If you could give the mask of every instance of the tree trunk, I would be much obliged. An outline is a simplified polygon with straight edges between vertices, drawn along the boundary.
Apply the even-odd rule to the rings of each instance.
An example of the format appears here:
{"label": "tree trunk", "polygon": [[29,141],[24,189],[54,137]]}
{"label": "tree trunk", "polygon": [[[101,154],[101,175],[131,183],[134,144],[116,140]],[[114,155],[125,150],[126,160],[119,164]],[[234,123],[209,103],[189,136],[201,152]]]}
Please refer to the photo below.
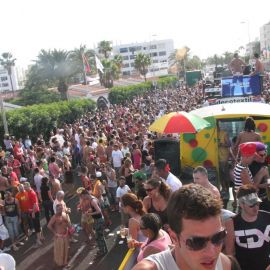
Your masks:
{"label": "tree trunk", "polygon": [[60,79],[58,85],[58,91],[60,92],[61,96],[62,99],[64,100],[68,100],[67,91],[68,91],[68,87],[64,80],[62,79]]}
{"label": "tree trunk", "polygon": [[8,71],[9,76],[11,85],[11,88],[13,95],[14,98],[14,89],[11,75],[12,71],[11,73],[11,68],[9,68]]}

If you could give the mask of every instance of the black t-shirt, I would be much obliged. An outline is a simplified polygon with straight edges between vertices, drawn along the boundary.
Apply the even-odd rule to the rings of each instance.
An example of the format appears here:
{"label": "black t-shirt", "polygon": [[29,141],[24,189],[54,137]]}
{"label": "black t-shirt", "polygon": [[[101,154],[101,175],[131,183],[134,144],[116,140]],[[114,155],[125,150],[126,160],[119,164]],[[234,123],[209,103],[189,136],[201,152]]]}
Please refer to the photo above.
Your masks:
{"label": "black t-shirt", "polygon": [[265,211],[260,210],[258,214],[257,220],[253,222],[247,222],[241,218],[241,214],[239,214],[233,218],[234,225],[235,239],[235,250],[236,258],[240,265],[242,270],[264,270],[270,263],[270,239],[269,235],[270,227],[270,213]]}
{"label": "black t-shirt", "polygon": [[40,188],[42,201],[49,201],[50,199],[49,195],[48,194],[49,190],[50,192],[50,187],[46,185],[41,185],[41,186]]}

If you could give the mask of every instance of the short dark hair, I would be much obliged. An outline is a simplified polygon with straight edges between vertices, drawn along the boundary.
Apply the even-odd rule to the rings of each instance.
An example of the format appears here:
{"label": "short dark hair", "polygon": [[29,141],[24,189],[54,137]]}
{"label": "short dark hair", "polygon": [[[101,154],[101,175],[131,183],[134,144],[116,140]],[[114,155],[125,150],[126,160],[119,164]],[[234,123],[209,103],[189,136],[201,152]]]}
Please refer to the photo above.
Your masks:
{"label": "short dark hair", "polygon": [[254,53],[254,57],[257,58],[259,58],[259,54],[258,53]]}
{"label": "short dark hair", "polygon": [[144,229],[150,229],[153,233],[153,238],[148,240],[148,244],[152,241],[156,239],[158,237],[159,231],[162,227],[162,223],[160,218],[159,215],[158,215],[154,213],[147,213],[141,217],[141,224]]}
{"label": "short dark hair", "polygon": [[256,187],[255,189],[254,185],[250,184],[245,184],[247,185],[241,185],[243,186],[239,187],[237,194],[237,197],[238,199],[242,197],[250,194],[255,193],[257,192]]}
{"label": "short dark hair", "polygon": [[155,164],[155,166],[158,170],[162,169],[160,170],[164,170],[167,164],[167,161],[164,159],[158,159]]}
{"label": "short dark hair", "polygon": [[180,189],[174,192],[170,198],[167,206],[168,220],[170,227],[175,233],[180,234],[183,228],[183,218],[187,219],[200,220],[205,220],[210,217],[214,217],[220,215],[222,206],[222,203],[220,199],[214,197],[212,193],[207,189],[200,185],[194,184],[190,184],[184,186]]}
{"label": "short dark hair", "polygon": [[202,166],[198,166],[193,170],[193,174],[198,173],[198,172],[203,174],[207,176],[208,176],[208,172],[206,168]]}

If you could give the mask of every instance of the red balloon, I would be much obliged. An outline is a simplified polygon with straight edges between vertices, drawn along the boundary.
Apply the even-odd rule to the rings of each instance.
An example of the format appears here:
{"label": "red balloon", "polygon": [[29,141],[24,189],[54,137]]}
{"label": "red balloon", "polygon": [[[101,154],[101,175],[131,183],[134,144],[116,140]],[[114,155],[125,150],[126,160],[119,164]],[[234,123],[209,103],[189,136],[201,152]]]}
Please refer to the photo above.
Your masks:
{"label": "red balloon", "polygon": [[189,141],[189,145],[193,148],[196,148],[198,145],[198,141],[196,139],[192,139]]}
{"label": "red balloon", "polygon": [[203,166],[206,168],[213,167],[213,164],[211,160],[206,160],[203,162]]}
{"label": "red balloon", "polygon": [[268,128],[267,124],[265,123],[260,123],[258,126],[258,130],[262,132],[265,132]]}

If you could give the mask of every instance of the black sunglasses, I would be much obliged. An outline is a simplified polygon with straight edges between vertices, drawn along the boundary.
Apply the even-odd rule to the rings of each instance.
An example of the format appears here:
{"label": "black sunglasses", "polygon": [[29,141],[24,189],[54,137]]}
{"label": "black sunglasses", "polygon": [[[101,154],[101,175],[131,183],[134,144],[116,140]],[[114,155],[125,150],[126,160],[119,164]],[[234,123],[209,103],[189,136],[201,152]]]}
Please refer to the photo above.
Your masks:
{"label": "black sunglasses", "polygon": [[153,188],[148,188],[150,189],[145,189],[146,192],[150,192],[155,189]]}
{"label": "black sunglasses", "polygon": [[206,237],[194,236],[186,239],[185,242],[186,245],[190,250],[197,251],[204,249],[207,245],[208,242],[210,241],[213,245],[218,246],[222,245],[227,233],[227,232],[224,228],[223,230],[209,237]]}

